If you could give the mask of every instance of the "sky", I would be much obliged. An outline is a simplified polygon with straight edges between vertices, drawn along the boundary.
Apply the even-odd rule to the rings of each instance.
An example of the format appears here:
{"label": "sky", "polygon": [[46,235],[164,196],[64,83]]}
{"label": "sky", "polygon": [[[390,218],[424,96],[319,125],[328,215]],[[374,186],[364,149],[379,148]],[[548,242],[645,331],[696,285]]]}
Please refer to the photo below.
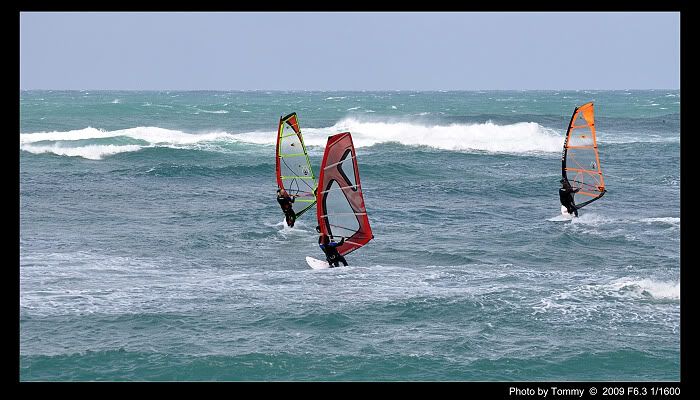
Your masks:
{"label": "sky", "polygon": [[20,12],[20,89],[88,90],[486,90],[644,89],[680,89],[680,12],[269,12]]}

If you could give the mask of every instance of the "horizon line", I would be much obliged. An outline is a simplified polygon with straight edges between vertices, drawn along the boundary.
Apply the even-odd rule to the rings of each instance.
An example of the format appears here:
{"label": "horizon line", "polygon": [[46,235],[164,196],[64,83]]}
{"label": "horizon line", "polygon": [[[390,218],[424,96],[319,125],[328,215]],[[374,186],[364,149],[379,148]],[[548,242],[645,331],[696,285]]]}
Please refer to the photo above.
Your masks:
{"label": "horizon line", "polygon": [[31,88],[33,89],[20,88],[20,91],[117,91],[178,91],[182,92],[195,91],[209,91],[213,92],[232,91],[239,91],[243,92],[250,91],[262,91],[283,92],[288,91],[311,92],[355,92],[378,91],[396,91],[429,92],[486,91],[576,91],[587,90],[610,91],[650,90],[680,90],[680,88],[583,88],[531,89],[136,89],[94,88],[69,89],[65,88]]}

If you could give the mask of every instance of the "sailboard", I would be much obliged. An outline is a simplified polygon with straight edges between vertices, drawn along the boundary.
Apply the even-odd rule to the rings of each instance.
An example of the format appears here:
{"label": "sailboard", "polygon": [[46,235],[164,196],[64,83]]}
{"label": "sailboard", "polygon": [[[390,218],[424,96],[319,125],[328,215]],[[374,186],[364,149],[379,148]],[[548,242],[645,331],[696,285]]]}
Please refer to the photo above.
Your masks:
{"label": "sailboard", "polygon": [[606,192],[600,161],[599,153],[596,138],[596,132],[594,120],[594,104],[590,102],[575,108],[568,127],[563,149],[562,160],[562,178],[567,181],[575,189],[580,189],[574,194],[574,201],[577,210],[601,198]]}
{"label": "sailboard", "polygon": [[320,232],[325,234],[335,241],[345,238],[345,242],[337,248],[339,254],[345,255],[364,246],[374,237],[371,229],[363,196],[355,150],[350,132],[329,136],[320,168],[318,189],[316,194],[317,204],[317,219]]}
{"label": "sailboard", "polygon": [[330,264],[326,261],[307,256],[306,261],[311,268],[314,269],[325,269],[330,268]]}
{"label": "sailboard", "polygon": [[315,192],[317,184],[303,139],[296,112],[280,118],[276,143],[276,176],[278,188],[283,188],[291,195],[298,195],[294,202],[302,204],[302,208],[295,213],[297,218],[310,209],[316,204]]}

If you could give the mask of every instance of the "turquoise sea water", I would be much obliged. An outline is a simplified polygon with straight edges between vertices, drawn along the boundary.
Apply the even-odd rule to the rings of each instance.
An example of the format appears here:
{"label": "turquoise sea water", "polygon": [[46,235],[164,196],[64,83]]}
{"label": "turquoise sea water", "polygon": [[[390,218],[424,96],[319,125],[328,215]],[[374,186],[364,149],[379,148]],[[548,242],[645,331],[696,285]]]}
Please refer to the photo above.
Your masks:
{"label": "turquoise sea water", "polygon": [[[313,92],[202,92],[20,91],[20,381],[139,380],[390,380],[526,381],[549,380],[680,380],[680,92],[676,90],[647,91]],[[327,136],[348,130],[353,135],[369,217],[376,239],[348,256],[350,267],[312,271],[303,258],[320,257],[313,213],[304,214],[293,229],[287,228],[275,199],[274,146],[278,118],[296,111],[316,175]],[[608,193],[569,222],[561,218],[558,194],[563,138],[574,107],[594,101],[601,162]]]}

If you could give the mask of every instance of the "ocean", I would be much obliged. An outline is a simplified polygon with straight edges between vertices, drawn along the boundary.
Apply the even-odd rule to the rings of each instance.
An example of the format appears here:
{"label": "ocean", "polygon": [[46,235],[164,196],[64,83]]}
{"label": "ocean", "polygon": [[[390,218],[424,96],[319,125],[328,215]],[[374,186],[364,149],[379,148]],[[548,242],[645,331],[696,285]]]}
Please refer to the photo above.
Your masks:
{"label": "ocean", "polygon": [[[19,176],[19,381],[680,381],[680,91],[389,91],[325,92],[303,91],[20,91]],[[312,271],[304,257],[324,258],[317,244],[315,212],[305,213],[293,228],[286,227],[275,193],[275,140],[279,117],[296,111],[316,177],[328,135],[349,131],[353,136],[367,211],[375,239],[346,257],[351,266]],[[572,220],[562,218],[558,195],[563,137],[575,106],[594,101],[600,163],[608,192]]]}

